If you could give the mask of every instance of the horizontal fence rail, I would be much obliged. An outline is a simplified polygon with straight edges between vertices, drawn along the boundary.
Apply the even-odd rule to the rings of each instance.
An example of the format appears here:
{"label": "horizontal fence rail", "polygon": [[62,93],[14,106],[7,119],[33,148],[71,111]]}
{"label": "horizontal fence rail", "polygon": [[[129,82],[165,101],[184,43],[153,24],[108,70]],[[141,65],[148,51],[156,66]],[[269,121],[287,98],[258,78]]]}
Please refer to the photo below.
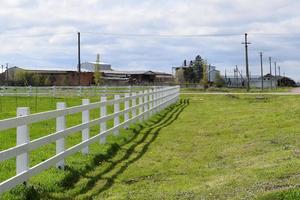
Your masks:
{"label": "horizontal fence rail", "polygon": [[[118,94],[123,93],[121,94],[136,92],[144,90],[154,88],[151,86],[96,86],[56,86],[46,87],[48,86],[41,87],[37,87],[27,86],[23,87],[11,86],[0,86],[0,96],[43,96],[47,97],[70,96],[97,96],[100,94]],[[160,88],[164,86],[154,86],[157,88]]]}
{"label": "horizontal fence rail", "polygon": [[[172,104],[176,103],[179,97],[179,86],[174,86],[170,87],[159,87],[147,88],[141,91],[128,92],[123,95],[115,94],[113,100],[108,100],[106,96],[101,96],[101,102],[90,103],[89,99],[83,99],[82,105],[68,108],[64,102],[57,103],[57,109],[46,112],[31,114],[29,108],[17,108],[17,117],[3,120],[0,120],[0,131],[12,128],[16,128],[16,146],[0,152],[0,162],[16,157],[16,175],[5,181],[0,184],[0,194],[26,181],[31,177],[38,174],[52,166],[55,166],[60,169],[64,168],[65,163],[64,158],[80,151],[84,155],[89,153],[89,145],[98,142],[101,144],[105,143],[107,136],[111,134],[118,135],[120,129],[127,128],[132,124],[138,121],[146,120],[153,115]],[[55,142],[56,144],[56,155],[32,167],[29,167],[29,152],[43,146]],[[29,125],[35,123],[47,120],[56,118],[56,132],[36,139],[31,141],[30,136]],[[81,132],[83,141],[65,150],[65,137],[78,132]],[[66,128],[66,116],[77,113],[82,113],[82,123]],[[100,124],[100,133],[92,137],[89,136],[90,128]],[[90,120],[90,110],[99,109],[100,113],[99,118]],[[113,120],[113,127],[107,130],[107,120]],[[107,106],[113,106],[113,113],[107,114]],[[124,104],[124,109],[120,110],[120,103]],[[124,116],[124,121],[120,121],[120,116]]]}

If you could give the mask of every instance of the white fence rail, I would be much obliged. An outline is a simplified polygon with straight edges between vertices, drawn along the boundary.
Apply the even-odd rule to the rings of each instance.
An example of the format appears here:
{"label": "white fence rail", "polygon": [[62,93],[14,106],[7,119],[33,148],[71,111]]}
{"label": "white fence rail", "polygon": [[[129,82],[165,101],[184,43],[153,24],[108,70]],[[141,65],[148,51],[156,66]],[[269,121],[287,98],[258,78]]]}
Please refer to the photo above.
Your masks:
{"label": "white fence rail", "polygon": [[[64,158],[80,151],[84,154],[89,154],[89,145],[96,142],[105,143],[105,138],[110,134],[118,135],[121,128],[127,128],[129,125],[147,118],[172,104],[176,103],[179,97],[179,85],[172,87],[167,87],[153,88],[135,93],[126,93],[124,97],[120,98],[120,95],[115,95],[113,100],[107,100],[106,96],[102,96],[100,102],[90,103],[88,99],[84,99],[81,106],[66,108],[65,103],[57,103],[57,110],[34,114],[30,114],[29,108],[18,108],[17,113],[17,117],[4,120],[0,120],[0,131],[12,128],[16,128],[17,134],[17,146],[0,152],[0,162],[16,157],[16,175],[0,184],[0,194],[12,188],[21,183],[25,182],[31,177],[38,174],[50,167],[56,165],[57,168],[64,168]],[[56,132],[40,138],[30,141],[30,134],[28,126],[33,123],[40,122],[49,119],[56,119]],[[42,146],[56,141],[56,155],[32,167],[29,167],[29,152],[34,150]],[[82,134],[82,142],[65,150],[65,137],[80,131]],[[82,123],[72,127],[66,128],[66,115],[74,114],[82,111]],[[90,120],[90,109],[100,109],[100,117],[96,119]],[[100,124],[100,133],[92,137],[89,136],[90,128]],[[114,105],[114,112],[111,114],[107,114],[107,105]],[[107,129],[106,125],[108,120],[114,120],[113,128]],[[124,110],[120,110],[120,103],[124,103]],[[120,116],[124,115],[124,121],[120,123]]]}
{"label": "white fence rail", "polygon": [[[154,88],[155,87],[149,86],[120,86],[116,87],[110,86],[63,86],[41,87],[33,87],[29,86],[25,87],[5,86],[0,86],[0,96],[54,96],[52,97],[61,96],[93,96],[101,94],[110,94],[129,93],[142,90]],[[162,86],[155,86],[156,88],[160,88]]]}

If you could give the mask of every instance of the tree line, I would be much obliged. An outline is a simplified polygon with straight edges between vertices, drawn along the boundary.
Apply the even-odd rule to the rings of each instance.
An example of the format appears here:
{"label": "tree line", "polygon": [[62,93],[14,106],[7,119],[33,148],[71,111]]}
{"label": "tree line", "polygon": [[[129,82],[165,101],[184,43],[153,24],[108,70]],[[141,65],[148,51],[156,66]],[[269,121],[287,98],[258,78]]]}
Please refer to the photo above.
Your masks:
{"label": "tree line", "polygon": [[52,86],[54,81],[55,81],[55,76],[47,74],[48,75],[38,74],[40,73],[29,72],[25,70],[20,70],[22,69],[11,72],[1,74],[0,81],[1,85],[21,86]]}
{"label": "tree line", "polygon": [[204,86],[204,88],[206,88],[211,85],[213,84],[218,87],[222,87],[223,86],[225,82],[224,80],[219,73],[217,74],[216,75],[214,83],[212,83],[209,79],[209,66],[207,62],[207,60],[203,59],[198,55],[193,62],[191,60],[188,66],[185,60],[183,65],[184,66],[176,70],[176,82],[179,83],[184,84],[188,83],[195,84],[200,84]]}

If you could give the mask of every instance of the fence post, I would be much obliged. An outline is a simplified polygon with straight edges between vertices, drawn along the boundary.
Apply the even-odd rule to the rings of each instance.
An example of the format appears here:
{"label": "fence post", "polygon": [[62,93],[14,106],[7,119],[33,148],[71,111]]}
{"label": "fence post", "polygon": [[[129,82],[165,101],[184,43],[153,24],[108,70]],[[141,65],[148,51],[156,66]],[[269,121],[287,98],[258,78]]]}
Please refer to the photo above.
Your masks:
{"label": "fence post", "polygon": [[[132,107],[135,107],[136,105],[136,93],[134,93],[136,92],[132,93]],[[137,109],[135,108],[133,109],[132,110],[132,118],[136,117],[136,113]],[[136,121],[135,119],[134,122]]]}
{"label": "fence post", "polygon": [[[101,118],[106,116],[107,114],[106,103],[105,103],[101,106],[100,111],[100,116]],[[107,127],[107,125],[106,121],[102,122],[100,124],[100,133],[104,133],[102,132],[106,131]],[[106,137],[103,135],[101,135],[100,138],[100,144],[104,144],[106,141]],[[105,96],[101,96],[101,102],[105,102],[107,101],[107,97]]]}
{"label": "fence post", "polygon": [[177,102],[180,98],[180,86],[177,86]]}
{"label": "fence post", "polygon": [[[143,112],[143,105],[142,107],[143,101],[143,97],[141,96],[143,93],[143,91],[139,91],[139,96],[140,94],[139,99],[139,115]],[[141,122],[142,122],[143,116],[139,116],[139,120]]]}
{"label": "fence post", "polygon": [[[157,90],[155,86],[153,89],[153,107],[157,106],[156,105],[156,94]],[[154,111],[155,113],[155,108]]]}
{"label": "fence post", "polygon": [[[56,118],[56,131],[60,131],[65,130],[66,123],[65,116],[61,116]],[[64,152],[65,148],[65,139],[63,138],[61,138],[56,141],[56,154],[60,154],[60,153]],[[57,110],[62,110],[66,108],[66,106],[64,102],[58,102],[57,105]],[[57,163],[56,166],[56,167],[60,169],[64,169],[64,159],[63,159]]]}
{"label": "fence post", "polygon": [[152,111],[153,105],[153,91],[152,87],[149,91],[149,107],[150,113],[149,111],[149,116],[152,117],[153,113],[153,109]]}
{"label": "fence post", "polygon": [[161,102],[160,111],[164,109],[165,93],[165,88],[162,88],[161,95],[162,99],[161,97]]}
{"label": "fence post", "polygon": [[158,90],[157,96],[158,94],[157,105],[158,103],[157,112],[160,112],[161,108],[161,104],[162,90],[160,87]]}
{"label": "fence post", "polygon": [[[90,114],[89,110],[86,110],[82,112],[82,123],[85,123],[90,121]],[[82,141],[85,141],[89,139],[89,134],[90,130],[91,129],[87,128],[83,130],[82,131]],[[89,148],[88,146],[82,149],[82,154],[88,154],[89,152]],[[90,100],[88,99],[83,99],[82,101],[82,105],[86,105],[90,104]]]}
{"label": "fence post", "polygon": [[125,89],[126,92],[124,93],[130,93],[131,91],[131,86],[129,85],[128,84],[127,89]]}
{"label": "fence post", "polygon": [[78,86],[78,94],[76,95],[81,97],[82,95],[82,87],[80,86]]}
{"label": "fence post", "polygon": [[52,86],[52,97],[55,97],[56,93],[56,87],[54,86]]}
{"label": "fence post", "polygon": [[[124,116],[124,122],[125,122],[129,120],[129,111],[125,111]],[[125,100],[124,104],[124,108],[125,110],[129,109],[129,100]],[[125,94],[125,98],[127,98],[131,96],[129,95],[131,94],[127,93]],[[128,123],[123,127],[127,129],[129,127]]]}
{"label": "fence post", "polygon": [[152,108],[153,108],[152,113],[154,116],[155,112],[155,103],[156,99],[155,101],[156,97],[156,88],[154,87],[152,91],[153,95],[152,96]]}
{"label": "fence post", "polygon": [[173,98],[172,103],[171,101],[172,104],[176,102],[177,100],[177,87],[174,87],[174,89],[172,89],[171,93],[172,91],[172,95],[171,98]]}
{"label": "fence post", "polygon": [[174,103],[174,99],[175,95],[174,97],[175,92],[174,88],[170,90],[169,95],[170,93],[169,101],[169,105],[173,104]]}
{"label": "fence post", "polygon": [[168,106],[169,102],[168,103],[169,97],[168,98],[169,90],[166,90],[169,88],[165,88],[164,96],[163,100],[164,98],[164,104],[163,109],[164,109]]}
{"label": "fence post", "polygon": [[158,101],[157,103],[158,94],[158,90],[156,86],[155,88],[154,101],[155,110],[154,108],[155,115],[157,113],[158,107],[157,109]]}
{"label": "fence post", "polygon": [[144,99],[144,113],[145,111],[144,116],[144,120],[147,120],[148,118],[148,112],[147,114],[148,108],[148,90],[144,90],[144,96],[145,94]]}
{"label": "fence post", "polygon": [[[120,110],[120,106],[119,103],[120,102],[114,104],[114,114],[116,114],[116,116],[114,118],[114,127],[118,126],[119,124],[119,114],[118,114]],[[114,95],[114,99],[116,100],[120,99],[120,95]],[[119,133],[119,129],[118,129],[114,131],[114,135],[118,135]]]}
{"label": "fence post", "polygon": [[[28,152],[24,152],[26,153],[19,154],[16,158],[16,174],[19,174],[28,170],[29,168],[29,157]],[[24,144],[29,143],[30,138],[29,137],[29,130],[27,125],[28,124],[17,127],[17,146],[20,145]],[[23,116],[30,115],[29,108],[25,107],[20,107],[22,108],[17,108],[17,115],[18,117]]]}
{"label": "fence post", "polygon": [[32,86],[29,86],[29,89],[28,96],[32,96]]}
{"label": "fence post", "polygon": [[164,99],[164,104],[163,109],[164,109],[169,105],[168,98],[169,100],[168,93],[169,95],[169,90],[166,90],[169,88],[165,88],[165,91],[164,96],[165,94]]}
{"label": "fence post", "polygon": [[173,97],[174,99],[174,89],[171,89],[169,92],[170,96],[169,97],[169,105],[173,104],[174,100]]}

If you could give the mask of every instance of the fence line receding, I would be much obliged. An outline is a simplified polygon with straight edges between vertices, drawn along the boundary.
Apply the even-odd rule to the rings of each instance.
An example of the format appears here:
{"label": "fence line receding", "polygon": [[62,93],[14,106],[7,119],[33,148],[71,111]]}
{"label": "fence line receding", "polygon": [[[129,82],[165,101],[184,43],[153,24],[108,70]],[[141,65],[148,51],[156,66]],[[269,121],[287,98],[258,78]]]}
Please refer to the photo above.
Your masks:
{"label": "fence line receding", "polygon": [[[101,144],[105,143],[106,137],[110,134],[118,135],[120,129],[128,127],[137,121],[147,120],[151,116],[172,104],[176,103],[179,97],[179,86],[173,86],[171,87],[149,87],[141,91],[122,94],[115,94],[114,99],[108,100],[105,95],[101,96],[101,101],[94,103],[90,103],[89,99],[83,99],[81,106],[69,107],[68,109],[63,101],[56,104],[58,109],[41,113],[31,114],[29,108],[17,108],[17,117],[3,120],[0,120],[0,131],[12,128],[16,128],[16,146],[12,148],[7,149],[0,152],[0,162],[16,157],[16,175],[0,183],[0,194],[12,188],[21,183],[28,181],[29,178],[36,175],[52,166],[62,169],[65,164],[64,159],[68,156],[80,151],[85,155],[89,153],[89,145],[98,142]],[[35,123],[47,120],[50,119],[56,119],[56,132],[34,140],[30,141],[30,132],[29,125]],[[29,157],[29,152],[43,146],[51,143],[56,143],[56,154],[44,161],[30,168]],[[82,141],[79,143],[67,149],[65,147],[65,138],[75,132],[82,132]],[[68,128],[66,128],[66,116],[72,114],[82,112],[82,123]],[[99,118],[90,120],[90,110],[99,108],[100,112]],[[90,138],[90,128],[100,124],[100,133]],[[107,106],[113,106],[114,110],[112,114],[107,114]],[[113,127],[107,130],[107,124],[108,120],[113,120]],[[120,111],[120,104],[124,104],[124,109]],[[124,120],[120,122],[120,116],[124,116]]]}

